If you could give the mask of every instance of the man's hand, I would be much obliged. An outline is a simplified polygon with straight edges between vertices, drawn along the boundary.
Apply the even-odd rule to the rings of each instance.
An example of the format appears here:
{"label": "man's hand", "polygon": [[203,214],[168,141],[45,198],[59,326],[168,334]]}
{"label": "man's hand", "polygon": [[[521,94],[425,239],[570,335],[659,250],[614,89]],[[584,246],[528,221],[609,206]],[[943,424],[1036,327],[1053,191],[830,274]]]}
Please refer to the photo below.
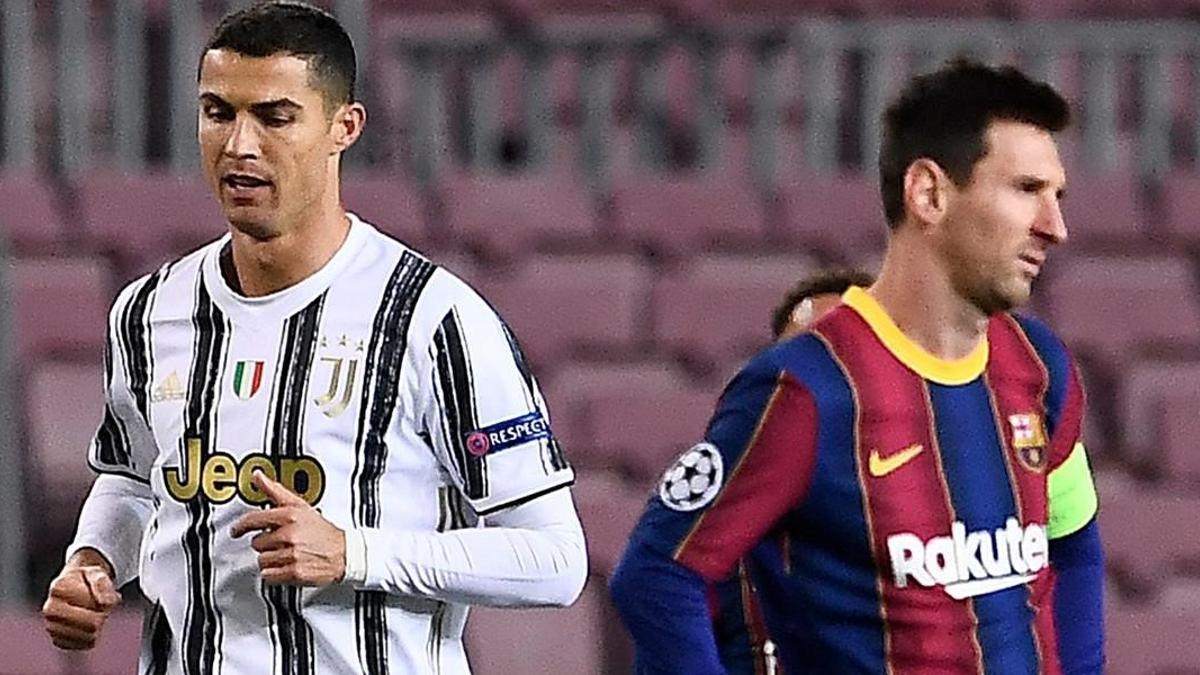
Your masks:
{"label": "man's hand", "polygon": [[62,649],[85,650],[93,647],[109,614],[120,603],[121,598],[114,585],[111,567],[99,553],[90,549],[84,549],[76,553],[50,585],[48,595],[42,609],[46,629],[54,645]]}
{"label": "man's hand", "polygon": [[237,538],[254,531],[260,532],[251,539],[251,547],[258,552],[258,561],[263,581],[269,584],[288,584],[302,586],[325,586],[341,581],[345,572],[345,533],[322,517],[316,510],[296,494],[259,471],[255,471],[252,480],[253,485],[267,496],[273,504],[271,508],[246,514],[237,520],[231,528],[231,537]]}

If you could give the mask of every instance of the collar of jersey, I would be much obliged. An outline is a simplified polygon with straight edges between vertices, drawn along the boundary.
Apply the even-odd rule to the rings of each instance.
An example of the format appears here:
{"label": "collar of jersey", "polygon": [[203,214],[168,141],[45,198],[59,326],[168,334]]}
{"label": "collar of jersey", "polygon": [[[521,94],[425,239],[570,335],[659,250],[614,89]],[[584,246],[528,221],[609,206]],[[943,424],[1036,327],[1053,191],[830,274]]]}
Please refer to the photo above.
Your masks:
{"label": "collar of jersey", "polygon": [[982,374],[987,364],[989,349],[986,337],[966,356],[955,360],[942,359],[931,354],[904,334],[874,298],[862,288],[852,287],[843,294],[842,301],[864,319],[881,342],[902,363],[926,379],[942,385],[961,385],[971,382]]}
{"label": "collar of jersey", "polygon": [[336,277],[352,262],[366,241],[369,227],[352,213],[347,213],[351,225],[345,241],[331,259],[316,272],[292,286],[265,296],[248,297],[237,293],[229,287],[221,273],[219,259],[221,250],[228,243],[230,236],[226,235],[212,245],[203,262],[203,271],[205,282],[214,301],[226,315],[235,320],[261,320],[284,319],[301,310],[328,288]]}

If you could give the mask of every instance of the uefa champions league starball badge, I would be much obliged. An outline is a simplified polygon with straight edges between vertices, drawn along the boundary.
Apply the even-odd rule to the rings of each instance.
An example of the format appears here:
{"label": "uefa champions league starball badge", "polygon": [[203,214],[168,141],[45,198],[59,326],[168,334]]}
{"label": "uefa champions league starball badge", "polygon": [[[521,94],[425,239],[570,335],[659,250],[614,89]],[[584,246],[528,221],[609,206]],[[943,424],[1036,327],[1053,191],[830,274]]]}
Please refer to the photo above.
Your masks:
{"label": "uefa champions league starball badge", "polygon": [[687,512],[704,507],[714,499],[720,488],[724,477],[723,462],[719,451],[712,443],[702,442],[685,451],[663,475],[659,488],[659,495],[664,505],[673,510]]}

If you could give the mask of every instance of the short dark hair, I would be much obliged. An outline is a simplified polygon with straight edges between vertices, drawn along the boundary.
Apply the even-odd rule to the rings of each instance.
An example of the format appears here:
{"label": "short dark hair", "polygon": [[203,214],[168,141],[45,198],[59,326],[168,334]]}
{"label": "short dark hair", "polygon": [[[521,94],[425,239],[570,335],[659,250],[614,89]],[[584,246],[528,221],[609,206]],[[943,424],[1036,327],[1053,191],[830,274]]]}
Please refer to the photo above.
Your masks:
{"label": "short dark hair", "polygon": [[1070,108],[1065,99],[1048,84],[1031,79],[1012,66],[992,67],[961,57],[932,73],[914,78],[884,113],[879,169],[883,205],[889,227],[895,228],[904,217],[904,176],[912,162],[920,158],[933,159],[958,186],[970,183],[974,166],[987,152],[984,135],[990,123],[997,121],[1014,121],[1033,125],[1050,132],[1059,132],[1070,124]]}
{"label": "short dark hair", "polygon": [[795,308],[806,299],[816,296],[833,293],[842,294],[852,286],[868,286],[874,283],[874,277],[870,274],[860,270],[848,268],[831,268],[818,271],[803,278],[792,287],[774,310],[772,316],[772,334],[776,339],[781,336],[791,320],[791,316]]}
{"label": "short dark hair", "polygon": [[322,9],[299,2],[265,2],[226,15],[215,28],[201,55],[201,69],[204,55],[211,50],[229,50],[249,57],[265,57],[282,54],[295,56],[307,61],[314,88],[319,89],[330,108],[353,101],[356,81],[356,56],[352,40],[338,20]]}

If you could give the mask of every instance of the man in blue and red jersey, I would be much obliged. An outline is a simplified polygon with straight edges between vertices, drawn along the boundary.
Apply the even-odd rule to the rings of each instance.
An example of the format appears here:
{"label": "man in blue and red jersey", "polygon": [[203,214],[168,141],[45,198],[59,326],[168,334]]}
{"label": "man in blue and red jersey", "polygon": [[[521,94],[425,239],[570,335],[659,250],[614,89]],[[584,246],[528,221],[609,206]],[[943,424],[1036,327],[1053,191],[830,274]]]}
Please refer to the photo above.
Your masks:
{"label": "man in blue and red jersey", "polygon": [[1097,501],[1080,435],[1084,401],[1077,369],[1065,348],[1044,324],[1009,313],[1025,301],[1050,249],[1068,236],[1059,206],[1066,180],[1052,134],[1068,125],[1068,105],[1053,89],[1016,71],[960,61],[912,81],[887,111],[880,161],[881,189],[891,235],[879,280],[868,288],[851,288],[837,307],[802,335],[762,351],[728,384],[704,437],[668,468],[611,581],[614,600],[636,643],[639,673],[722,674],[705,588],[728,575],[745,555],[782,668],[787,674],[1099,674],[1103,667],[1103,562],[1096,520]]}
{"label": "man in blue and red jersey", "polygon": [[[769,638],[759,607],[759,602],[746,564],[740,560],[731,578],[714,585],[711,592],[717,599],[713,610],[714,628],[721,664],[730,675],[765,675],[777,672],[775,646]],[[842,294],[853,286],[869,286],[874,280],[871,275],[855,269],[838,267],[818,270],[800,279],[785,295],[771,314],[771,330],[774,341],[787,340],[808,331],[812,324],[840,304]]]}

